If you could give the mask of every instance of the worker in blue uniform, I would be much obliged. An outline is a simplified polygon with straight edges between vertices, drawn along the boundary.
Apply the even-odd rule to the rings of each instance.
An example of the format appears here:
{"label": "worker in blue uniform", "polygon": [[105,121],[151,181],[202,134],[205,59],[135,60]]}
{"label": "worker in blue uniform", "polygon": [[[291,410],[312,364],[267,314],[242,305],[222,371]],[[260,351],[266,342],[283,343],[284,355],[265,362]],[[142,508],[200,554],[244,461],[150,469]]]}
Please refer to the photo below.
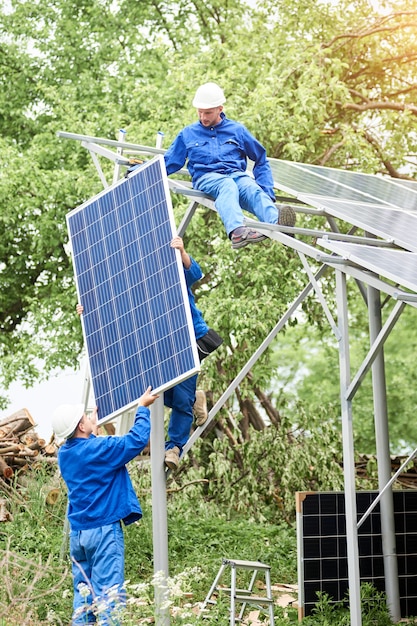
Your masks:
{"label": "worker in blue uniform", "polygon": [[[182,449],[188,440],[195,413],[197,418],[196,425],[201,426],[207,419],[206,397],[204,391],[196,391],[198,374],[196,374],[164,392],[164,404],[171,409],[167,440],[165,446],[165,464],[171,469],[177,469]],[[198,263],[186,251],[181,237],[177,236],[171,242],[171,247],[180,251],[184,271],[194,331],[199,355],[201,361],[221,344],[222,340],[218,334],[208,326],[204,319],[202,312],[197,308],[191,287],[204,276]]]}
{"label": "worker in blue uniform", "polygon": [[148,441],[150,433],[150,406],[158,396],[152,394],[149,387],[139,399],[134,424],[128,433],[123,436],[97,436],[97,408],[87,417],[83,404],[58,406],[53,416],[52,425],[57,438],[66,440],[58,451],[59,468],[68,490],[68,518],[70,526],[70,553],[72,568],[74,593],[72,625],[100,622],[104,626],[119,626],[118,613],[125,603],[124,579],[124,537],[121,522],[128,525],[142,518],[141,507],[131,482],[126,465],[131,460],[142,452]]}
{"label": "worker in blue uniform", "polygon": [[[234,248],[238,248],[266,239],[264,235],[253,229],[244,226],[243,208],[263,222],[294,227],[296,219],[294,210],[289,206],[277,206],[274,190],[273,178],[265,148],[248,130],[244,125],[227,118],[223,110],[223,105],[226,100],[223,90],[215,83],[202,84],[197,90],[192,105],[197,108],[199,120],[180,131],[164,155],[166,170],[169,175],[181,169],[186,162],[194,188],[214,198],[216,208]],[[247,158],[254,162],[253,176],[247,173]]]}

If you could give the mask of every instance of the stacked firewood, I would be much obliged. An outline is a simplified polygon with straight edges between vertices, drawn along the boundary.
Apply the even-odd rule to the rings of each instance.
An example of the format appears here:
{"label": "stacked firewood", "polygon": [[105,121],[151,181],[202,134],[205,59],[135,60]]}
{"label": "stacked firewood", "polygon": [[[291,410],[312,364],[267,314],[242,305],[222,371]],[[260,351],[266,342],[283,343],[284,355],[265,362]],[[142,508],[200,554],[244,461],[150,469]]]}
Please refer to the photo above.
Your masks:
{"label": "stacked firewood", "polygon": [[35,422],[27,409],[21,409],[8,417],[0,421],[0,478],[7,479],[11,479],[17,470],[25,471],[35,462],[42,461],[56,463],[57,446],[53,438],[48,442],[44,439],[40,438],[35,431]]}

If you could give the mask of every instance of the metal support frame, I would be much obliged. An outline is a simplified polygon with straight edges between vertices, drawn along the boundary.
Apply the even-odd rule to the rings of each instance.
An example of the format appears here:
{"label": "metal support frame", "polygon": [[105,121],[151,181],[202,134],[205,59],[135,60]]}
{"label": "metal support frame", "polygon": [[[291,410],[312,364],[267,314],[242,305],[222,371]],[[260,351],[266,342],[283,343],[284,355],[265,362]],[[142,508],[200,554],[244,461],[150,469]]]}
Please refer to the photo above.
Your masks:
{"label": "metal support frame", "polygon": [[355,479],[354,447],[352,413],[352,402],[346,398],[346,391],[350,382],[350,362],[346,278],[345,273],[336,270],[336,295],[340,335],[339,348],[340,388],[342,422],[343,456],[345,499],[346,519],[347,554],[348,564],[349,596],[351,626],[362,626],[361,609],[359,562],[358,537],[356,522],[357,517]]}
{"label": "metal support frame", "polygon": [[155,616],[157,626],[167,626],[171,623],[168,607],[168,594],[167,579],[169,574],[168,561],[168,537],[167,514],[166,479],[164,465],[165,444],[164,421],[164,409],[163,394],[151,405],[151,466],[152,500],[153,543],[154,563],[154,586]]}
{"label": "metal support frame", "polygon": [[407,458],[401,465],[389,481],[379,493],[377,497],[373,501],[369,507],[358,522],[357,524],[358,530],[364,522],[380,501],[384,494],[385,494],[386,490],[390,489],[393,484],[406,468],[410,461],[414,459],[417,454],[417,447]]}
{"label": "metal support frame", "polygon": [[[253,366],[269,346],[278,333],[284,326],[312,290],[313,286],[309,283],[292,303],[287,311],[281,318],[249,360],[215,404],[210,411],[207,419],[203,426],[196,429],[189,439],[183,449],[183,454],[185,454],[211,422],[217,413],[224,405],[237,387]],[[328,269],[323,265],[314,277],[318,280]]]}
{"label": "metal support frame", "polygon": [[[348,242],[358,242],[390,248],[394,246],[389,240],[376,242],[374,237],[359,237],[352,234],[340,234],[333,216],[325,215],[334,233],[266,224],[245,218],[245,224],[254,225],[272,239],[297,251],[310,281],[294,301],[247,363],[212,408],[205,424],[193,433],[183,450],[184,455],[210,423],[275,337],[305,298],[314,290],[318,296],[339,345],[340,387],[342,418],[343,454],[345,489],[351,626],[361,626],[361,610],[359,564],[357,530],[366,517],[387,492],[396,478],[417,453],[417,448],[393,477],[387,483],[388,475],[389,442],[386,427],[380,423],[387,422],[384,384],[385,378],[382,347],[407,303],[417,308],[417,294],[402,291],[374,274],[338,256],[328,255],[314,247],[288,236],[296,234],[333,239]],[[373,372],[375,409],[378,446],[378,462],[382,465],[379,477],[380,494],[357,524],[352,414],[352,400],[364,377],[371,367]],[[350,363],[346,280],[349,275],[356,281],[366,303],[369,294],[371,348],[354,378],[350,380]],[[127,163],[122,150],[137,154],[164,154],[164,149],[128,143],[121,136],[122,142],[59,132],[58,137],[79,140],[89,150],[104,186],[108,186],[97,158],[97,154],[113,160],[116,166]],[[394,558],[392,515],[390,505],[383,505],[386,517],[390,518],[383,528],[384,554],[390,610],[394,618],[398,612],[398,599]],[[184,181],[176,181],[169,179],[170,191],[190,197],[191,202],[177,231],[183,236],[199,204],[215,211],[213,199],[193,189]],[[336,298],[339,322],[336,326],[318,286],[318,280],[331,268],[336,273]],[[375,318],[374,290],[381,291],[398,301],[384,326]],[[155,501],[155,508],[160,510],[154,529],[154,545],[166,541],[164,503],[160,494]],[[158,456],[157,450],[161,450],[161,434],[156,430],[153,457],[158,457],[153,491],[165,493],[165,477],[157,475],[163,468],[163,458]],[[167,548],[163,545],[155,559],[155,566],[168,573]],[[306,255],[323,264],[315,274],[310,269],[306,260]],[[323,211],[300,205],[300,212],[323,215]],[[163,616],[160,624],[164,626],[168,623],[169,616]],[[118,150],[116,154],[102,146],[108,146]],[[302,198],[302,194],[294,201],[299,203]]]}
{"label": "metal support frame", "polygon": [[[384,353],[382,344],[372,365],[372,377],[374,404],[374,412],[379,488],[381,491],[391,478],[391,469],[386,388]],[[381,499],[381,527],[386,594],[391,616],[394,621],[399,621],[401,616],[395,531],[393,494],[391,489],[387,489]],[[382,326],[380,295],[379,291],[368,285],[368,303],[370,338],[371,342],[377,338]]]}

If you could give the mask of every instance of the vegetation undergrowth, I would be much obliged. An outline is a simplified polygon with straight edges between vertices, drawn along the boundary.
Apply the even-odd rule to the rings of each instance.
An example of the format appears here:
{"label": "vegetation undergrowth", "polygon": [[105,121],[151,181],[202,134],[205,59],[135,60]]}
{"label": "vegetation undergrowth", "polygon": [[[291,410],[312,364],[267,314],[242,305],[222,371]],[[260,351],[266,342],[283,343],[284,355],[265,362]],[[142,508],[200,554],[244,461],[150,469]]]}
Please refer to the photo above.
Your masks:
{"label": "vegetation undergrowth", "polygon": [[[153,536],[150,498],[147,473],[143,472],[143,484],[137,484],[145,516],[140,522],[127,528],[125,533],[126,551],[126,588],[128,600],[122,611],[124,626],[152,623],[155,618],[154,594],[162,589],[167,602],[158,607],[169,612],[171,624],[187,626],[204,623],[228,626],[230,601],[226,593],[219,593],[216,604],[207,605],[205,620],[201,615],[201,606],[224,558],[264,561],[271,566],[272,584],[294,584],[297,580],[296,535],[295,524],[278,520],[276,524],[250,519],[241,511],[233,515],[222,513],[216,506],[191,498],[186,508],[186,498],[168,495],[168,519],[170,576],[166,581],[153,572]],[[53,506],[45,504],[45,497],[51,478],[49,470],[35,469],[27,476],[25,485],[6,489],[13,519],[0,527],[0,626],[39,626],[48,624],[67,625],[70,620],[72,604],[72,579],[65,538],[64,523],[66,508],[65,490]],[[301,622],[307,626],[342,626],[349,624],[349,612],[346,606],[336,606],[324,595],[319,597],[314,613]],[[383,596],[369,585],[362,587],[364,612],[363,626],[391,626],[391,622]],[[275,606],[275,626],[287,626],[298,623],[297,609],[290,605],[286,607]],[[266,608],[256,612],[258,622],[246,621],[242,623],[269,624]],[[238,573],[238,586],[249,582]],[[230,583],[225,576],[223,585]]]}

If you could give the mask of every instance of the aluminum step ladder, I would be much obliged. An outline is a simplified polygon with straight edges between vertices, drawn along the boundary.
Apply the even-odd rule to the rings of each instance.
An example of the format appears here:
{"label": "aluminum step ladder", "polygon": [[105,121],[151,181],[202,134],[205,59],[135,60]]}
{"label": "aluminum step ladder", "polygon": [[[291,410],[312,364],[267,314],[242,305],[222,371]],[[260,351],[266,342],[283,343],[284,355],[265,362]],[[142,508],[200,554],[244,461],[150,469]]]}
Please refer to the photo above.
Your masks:
{"label": "aluminum step ladder", "polygon": [[[272,596],[270,570],[270,566],[258,561],[249,561],[230,559],[223,559],[222,564],[208,593],[202,606],[202,613],[208,604],[216,604],[216,600],[212,600],[212,595],[217,591],[219,591],[230,594],[230,626],[234,626],[237,622],[241,622],[247,605],[263,606],[267,606],[269,611],[269,622],[270,626],[275,626],[274,617],[274,601]],[[236,589],[236,573],[237,569],[252,570],[253,572],[248,589]],[[266,592],[266,596],[253,595],[253,589],[255,582],[258,577],[258,572],[263,573],[265,577]],[[230,588],[221,587],[217,586],[224,572],[229,566],[231,570],[231,584]],[[243,603],[237,618],[235,612],[236,603]]]}

